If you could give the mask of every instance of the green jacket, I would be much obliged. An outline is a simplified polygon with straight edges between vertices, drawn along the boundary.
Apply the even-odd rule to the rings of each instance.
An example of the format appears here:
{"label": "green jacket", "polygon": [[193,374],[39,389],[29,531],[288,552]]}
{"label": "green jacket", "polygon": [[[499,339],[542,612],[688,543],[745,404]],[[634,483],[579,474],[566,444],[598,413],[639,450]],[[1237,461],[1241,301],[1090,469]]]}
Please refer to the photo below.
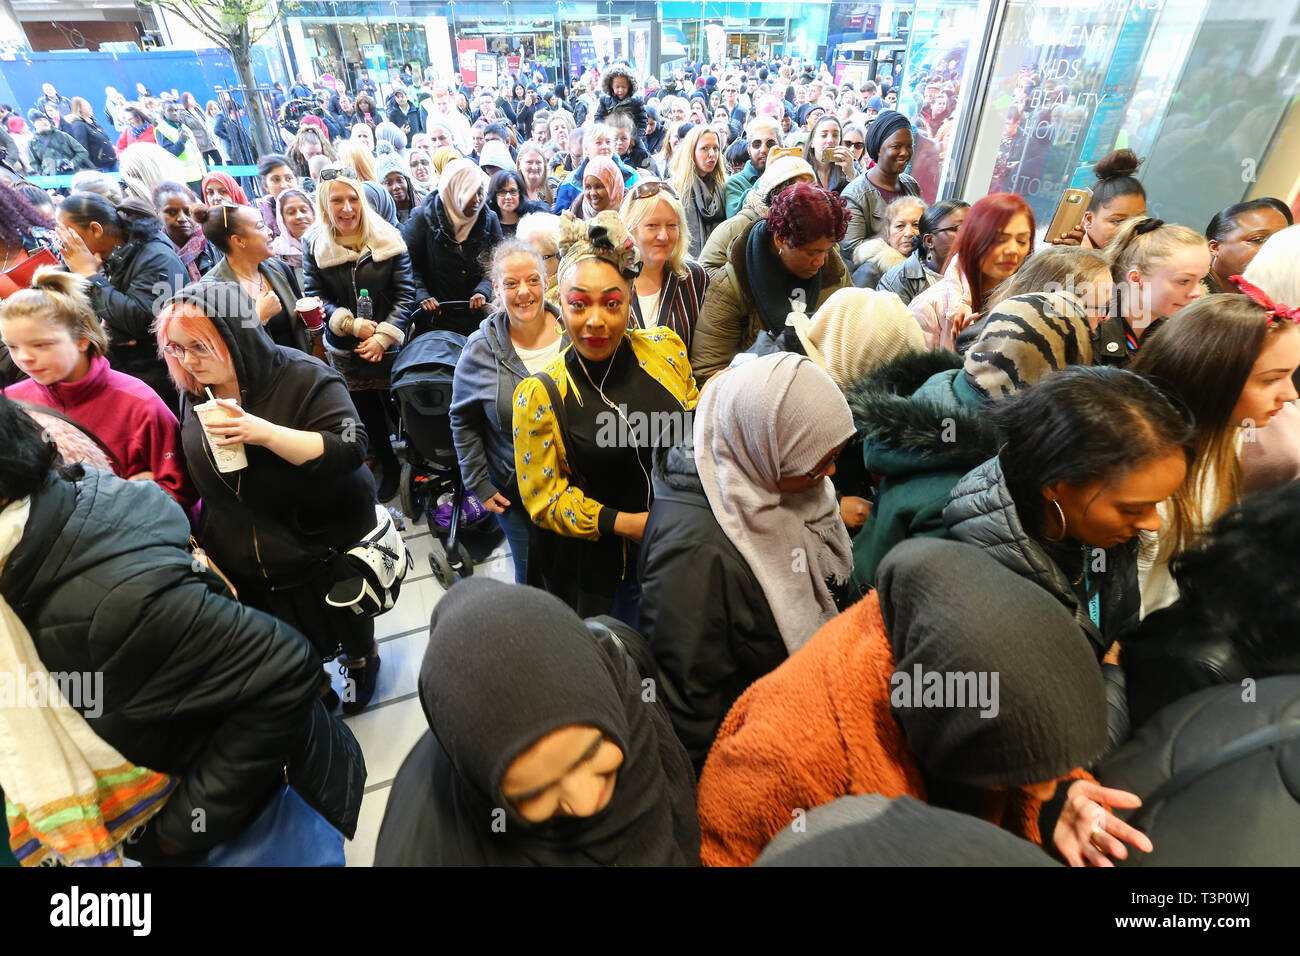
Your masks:
{"label": "green jacket", "polygon": [[877,497],[866,523],[853,540],[854,566],[852,584],[862,588],[873,586],[878,565],[894,546],[911,537],[949,537],[942,513],[954,485],[971,470],[996,455],[999,443],[996,431],[986,418],[984,403],[962,376],[962,360],[956,353],[939,351],[905,354],[862,379],[845,395],[859,430],[864,436],[864,462],[869,472],[881,476]]}
{"label": "green jacket", "polygon": [[38,175],[58,175],[58,163],[65,160],[71,162],[75,170],[94,169],[87,150],[72,136],[59,130],[52,129],[46,132],[34,135],[28,146],[29,157],[33,168]]}
{"label": "green jacket", "polygon": [[[698,381],[702,382],[728,366],[737,353],[748,349],[757,339],[764,327],[758,305],[753,296],[745,259],[746,244],[751,230],[758,224],[755,219],[734,237],[730,245],[726,262],[711,278],[703,300],[690,347],[690,362]],[[808,311],[811,315],[838,289],[851,285],[848,272],[836,249],[832,246],[821,269],[820,292],[816,302],[810,304]]]}
{"label": "green jacket", "polygon": [[726,185],[726,214],[728,218],[734,216],[740,211],[745,195],[756,182],[760,174],[754,166],[752,160],[748,160],[741,172],[728,179]]}

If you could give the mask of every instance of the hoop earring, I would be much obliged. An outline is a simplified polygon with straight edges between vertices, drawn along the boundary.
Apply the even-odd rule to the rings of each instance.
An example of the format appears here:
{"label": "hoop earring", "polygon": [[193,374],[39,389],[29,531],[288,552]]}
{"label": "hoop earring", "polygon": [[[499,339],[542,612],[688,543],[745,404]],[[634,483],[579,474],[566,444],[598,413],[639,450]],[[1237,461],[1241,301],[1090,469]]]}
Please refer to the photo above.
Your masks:
{"label": "hoop earring", "polygon": [[555,322],[555,329],[558,334],[563,335],[566,331],[563,319],[562,317]]}
{"label": "hoop earring", "polygon": [[1066,536],[1067,525],[1066,518],[1058,500],[1054,499],[1049,499],[1056,508],[1061,525],[1061,533],[1056,537],[1052,537],[1044,535],[1045,540],[1049,542],[1056,543],[1062,541]]}

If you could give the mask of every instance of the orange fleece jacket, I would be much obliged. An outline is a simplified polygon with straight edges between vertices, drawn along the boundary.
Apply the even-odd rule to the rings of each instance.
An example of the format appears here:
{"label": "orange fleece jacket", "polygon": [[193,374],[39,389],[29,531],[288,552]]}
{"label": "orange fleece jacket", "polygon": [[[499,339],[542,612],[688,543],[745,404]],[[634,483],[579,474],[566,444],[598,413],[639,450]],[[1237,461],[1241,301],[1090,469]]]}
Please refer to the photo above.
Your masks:
{"label": "orange fleece jacket", "polygon": [[[708,757],[698,786],[698,806],[703,839],[701,858],[709,866],[746,866],[753,863],[767,843],[801,813],[844,796],[870,793],[926,799],[922,774],[889,707],[890,677],[895,669],[895,660],[879,607],[875,591],[822,627],[805,646],[774,671],[750,686],[728,713]],[[991,792],[982,818],[1041,845],[1037,823],[1040,801],[1019,790]]]}

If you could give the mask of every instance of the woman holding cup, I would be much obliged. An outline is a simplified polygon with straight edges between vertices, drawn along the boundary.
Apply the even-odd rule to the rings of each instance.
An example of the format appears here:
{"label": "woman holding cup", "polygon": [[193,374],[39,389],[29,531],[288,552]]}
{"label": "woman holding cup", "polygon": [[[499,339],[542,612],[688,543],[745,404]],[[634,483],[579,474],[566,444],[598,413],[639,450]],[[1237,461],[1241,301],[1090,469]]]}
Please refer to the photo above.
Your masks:
{"label": "woman holding cup", "polygon": [[293,270],[273,255],[271,238],[257,210],[253,207],[228,204],[210,208],[195,204],[190,215],[201,225],[206,238],[225,256],[205,275],[205,281],[236,282],[254,301],[257,318],[275,343],[312,354],[321,330],[319,323],[313,331],[296,312],[296,304],[303,294]]}
{"label": "woman holding cup", "polygon": [[204,503],[196,539],[232,583],[243,603],[276,616],[307,635],[326,659],[334,657],[341,643],[349,686],[344,699],[344,713],[358,713],[372,697],[378,665],[372,618],[328,605],[324,599],[334,582],[329,560],[361,539],[375,524],[374,483],[364,463],[367,437],[339,374],[293,348],[277,345],[264,331],[253,299],[235,282],[207,281],[187,285],[164,306],[155,323],[157,342],[181,395],[181,438],[190,474]]}

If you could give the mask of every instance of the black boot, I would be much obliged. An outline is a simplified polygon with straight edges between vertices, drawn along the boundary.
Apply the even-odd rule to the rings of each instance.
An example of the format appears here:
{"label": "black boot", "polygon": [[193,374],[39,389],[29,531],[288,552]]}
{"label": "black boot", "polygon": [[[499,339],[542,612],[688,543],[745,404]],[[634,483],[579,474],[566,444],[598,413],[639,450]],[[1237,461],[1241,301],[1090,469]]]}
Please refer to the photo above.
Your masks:
{"label": "black boot", "polygon": [[378,501],[382,504],[394,498],[400,489],[401,467],[396,456],[382,460],[382,479],[377,490]]}
{"label": "black boot", "polygon": [[354,658],[344,655],[340,657],[340,673],[345,677],[347,684],[343,695],[342,708],[344,715],[349,716],[359,713],[366,707],[374,695],[379,668],[381,663],[376,644],[366,657]]}

